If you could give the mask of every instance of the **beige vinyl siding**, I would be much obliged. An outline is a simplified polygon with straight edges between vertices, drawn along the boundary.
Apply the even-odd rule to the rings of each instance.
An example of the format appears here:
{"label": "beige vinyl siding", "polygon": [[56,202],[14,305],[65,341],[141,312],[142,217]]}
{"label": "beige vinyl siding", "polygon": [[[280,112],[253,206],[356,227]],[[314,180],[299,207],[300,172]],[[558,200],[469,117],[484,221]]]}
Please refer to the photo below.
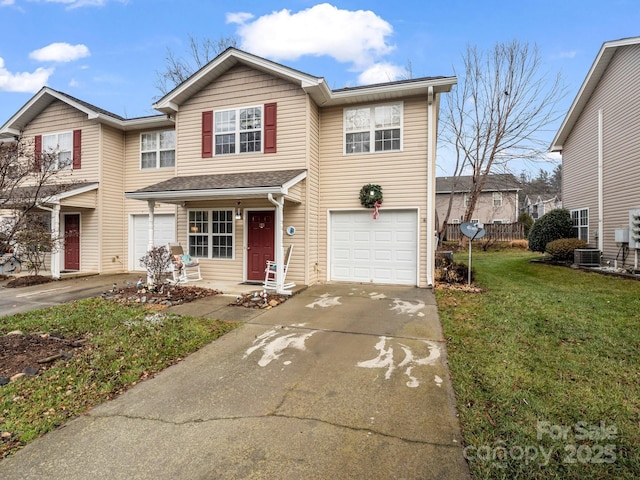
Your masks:
{"label": "beige vinyl siding", "polygon": [[319,261],[319,244],[327,241],[320,241],[319,234],[319,212],[320,184],[319,171],[320,113],[316,104],[309,99],[308,104],[308,123],[309,127],[307,144],[308,144],[307,176],[305,180],[306,206],[306,235],[305,239],[306,249],[306,264],[305,283],[310,285],[320,282]]}
{"label": "beige vinyl siding", "polygon": [[69,132],[78,129],[82,129],[82,142],[81,146],[82,158],[81,170],[65,170],[55,177],[57,181],[67,178],[72,178],[77,181],[99,181],[99,158],[100,154],[99,137],[100,125],[87,119],[85,114],[60,101],[54,101],[37,116],[25,129],[25,138],[30,139],[37,135],[44,135],[56,133]]}
{"label": "beige vinyl siding", "polygon": [[598,110],[603,109],[603,188],[604,192],[603,211],[603,242],[605,259],[613,260],[619,252],[619,246],[615,244],[614,229],[628,226],[628,209],[640,208],[640,162],[638,157],[640,150],[640,124],[637,119],[640,108],[640,85],[637,81],[640,75],[640,45],[622,47],[616,52],[599,84],[566,142],[563,151],[563,206],[567,209],[589,208],[589,219],[590,245],[596,248],[597,244],[594,234],[598,228]]}
{"label": "beige vinyl siding", "polygon": [[86,208],[93,209],[97,208],[98,204],[98,193],[96,189],[91,191],[72,196],[61,200],[60,203],[62,207],[73,208]]}
{"label": "beige vinyl siding", "polygon": [[[126,132],[125,136],[124,159],[124,191],[129,192],[172,178],[176,175],[176,167],[164,168],[155,168],[141,169],[140,137],[142,132],[148,132],[170,130],[167,128],[161,129],[149,129],[137,131]],[[178,153],[176,150],[176,164],[179,162],[178,157]]]}
{"label": "beige vinyl siding", "polygon": [[[177,119],[177,146],[179,157],[177,175],[182,176],[207,174],[236,173],[254,171],[295,169],[305,167],[306,151],[305,139],[307,130],[306,117],[306,96],[300,88],[277,78],[243,66],[237,66],[217,79],[214,88],[207,88],[192,97],[188,102],[181,106]],[[254,153],[216,156],[209,158],[202,158],[201,151],[202,112],[261,105],[277,102],[277,154]]]}
{"label": "beige vinyl siding", "polygon": [[[419,218],[420,240],[418,261],[420,266],[425,265],[426,225],[424,221],[427,204],[427,103],[425,98],[414,98],[403,101],[403,150],[399,152],[372,153],[351,155],[343,155],[343,107],[328,108],[321,111],[320,161],[320,206],[321,218],[319,224],[321,238],[327,239],[328,209],[360,209],[359,192],[363,185],[371,183],[381,185],[383,192],[382,215],[385,208],[396,207],[419,207]],[[320,267],[326,281],[327,263],[327,241],[321,243],[320,252]],[[420,268],[420,284],[426,286],[426,275],[424,269]]]}
{"label": "beige vinyl siding", "polygon": [[124,133],[107,126],[102,126],[101,151],[100,210],[100,269],[100,273],[114,273],[124,271],[125,267],[124,263],[126,248],[126,226],[124,222],[124,179],[123,168],[124,146]]}

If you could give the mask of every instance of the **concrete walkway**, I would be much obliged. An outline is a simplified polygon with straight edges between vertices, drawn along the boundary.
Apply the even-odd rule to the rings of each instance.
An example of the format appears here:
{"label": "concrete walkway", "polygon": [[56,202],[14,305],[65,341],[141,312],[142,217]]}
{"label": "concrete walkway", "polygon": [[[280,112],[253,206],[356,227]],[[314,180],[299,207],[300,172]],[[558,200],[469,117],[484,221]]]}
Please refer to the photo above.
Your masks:
{"label": "concrete walkway", "polygon": [[340,284],[311,287],[270,311],[225,306],[230,298],[212,297],[171,309],[176,312],[247,322],[241,327],[205,347],[178,364],[33,443],[0,463],[1,479],[262,479],[469,479],[446,361],[446,353],[432,291],[407,287],[376,287]]}

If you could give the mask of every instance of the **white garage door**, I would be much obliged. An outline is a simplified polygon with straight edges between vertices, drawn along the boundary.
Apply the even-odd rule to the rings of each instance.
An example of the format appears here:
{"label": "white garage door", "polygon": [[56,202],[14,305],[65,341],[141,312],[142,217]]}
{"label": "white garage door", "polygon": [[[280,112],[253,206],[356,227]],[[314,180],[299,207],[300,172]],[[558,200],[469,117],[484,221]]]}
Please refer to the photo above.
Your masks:
{"label": "white garage door", "polygon": [[[148,246],[148,215],[132,215],[132,236],[131,243],[133,252],[129,262],[129,270],[144,270],[139,263],[139,259],[146,254]],[[175,242],[175,216],[172,214],[159,214],[154,216],[154,242],[155,246],[166,245],[171,242]]]}
{"label": "white garage door", "polygon": [[330,231],[331,246],[330,256],[331,268],[331,280],[413,285],[417,284],[417,210],[387,210],[380,212],[378,219],[374,220],[371,211],[345,212],[331,212]]}

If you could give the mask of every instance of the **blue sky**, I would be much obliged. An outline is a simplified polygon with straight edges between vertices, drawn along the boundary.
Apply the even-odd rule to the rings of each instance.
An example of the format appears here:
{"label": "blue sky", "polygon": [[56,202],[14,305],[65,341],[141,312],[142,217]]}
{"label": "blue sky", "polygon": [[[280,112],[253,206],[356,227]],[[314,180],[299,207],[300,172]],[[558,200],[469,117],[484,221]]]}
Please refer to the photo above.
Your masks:
{"label": "blue sky", "polygon": [[333,88],[391,80],[400,77],[410,63],[413,77],[442,75],[451,76],[468,44],[487,50],[499,41],[517,40],[537,44],[546,70],[552,73],[562,72],[569,91],[560,109],[568,109],[603,42],[640,34],[640,3],[636,0],[542,0],[356,1],[262,1],[236,0],[232,2],[181,0],[0,0],[0,125],[4,123],[45,84],[127,118],[156,114],[150,105],[161,95],[156,86],[156,72],[163,69],[168,48],[177,56],[188,58],[189,37],[215,40],[232,34],[238,37],[241,48],[311,74],[324,77]]}

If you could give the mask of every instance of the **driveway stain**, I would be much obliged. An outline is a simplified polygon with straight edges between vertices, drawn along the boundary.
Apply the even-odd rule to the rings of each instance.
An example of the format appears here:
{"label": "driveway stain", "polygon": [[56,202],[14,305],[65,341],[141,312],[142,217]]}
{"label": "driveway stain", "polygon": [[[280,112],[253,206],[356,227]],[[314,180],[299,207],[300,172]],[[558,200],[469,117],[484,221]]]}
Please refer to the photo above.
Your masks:
{"label": "driveway stain", "polygon": [[[258,350],[262,351],[262,356],[258,362],[259,366],[264,367],[268,365],[273,361],[278,359],[284,354],[287,349],[292,349],[300,351],[306,351],[305,341],[317,332],[315,331],[297,334],[293,333],[282,335],[281,329],[271,329],[260,335],[253,341],[253,346],[247,349],[243,358],[246,359],[254,352]],[[292,361],[286,360],[283,365],[290,365]]]}
{"label": "driveway stain", "polygon": [[411,316],[416,315],[420,317],[424,317],[424,313],[422,311],[425,307],[425,303],[419,300],[415,304],[411,302],[396,298],[393,300],[394,306],[389,310],[395,311],[399,314],[405,314]]}
{"label": "driveway stain", "polygon": [[[440,346],[435,342],[427,340],[420,340],[420,343],[424,343],[427,347],[429,351],[428,355],[423,357],[419,357],[414,353],[410,347],[399,342],[397,344],[404,353],[404,359],[396,365],[394,358],[394,349],[389,338],[382,336],[376,344],[374,348],[378,350],[378,354],[375,358],[357,363],[357,367],[368,368],[376,368],[385,369],[385,379],[389,380],[396,369],[403,370],[408,379],[406,385],[411,388],[417,388],[421,383],[417,376],[413,374],[414,368],[424,366],[430,366],[435,364],[441,356]],[[442,380],[436,374],[435,382],[439,387]]]}
{"label": "driveway stain", "polygon": [[341,305],[340,301],[339,303],[340,296],[330,296],[329,293],[325,293],[312,303],[305,306],[308,308],[313,308],[317,307],[322,308],[326,308]]}

